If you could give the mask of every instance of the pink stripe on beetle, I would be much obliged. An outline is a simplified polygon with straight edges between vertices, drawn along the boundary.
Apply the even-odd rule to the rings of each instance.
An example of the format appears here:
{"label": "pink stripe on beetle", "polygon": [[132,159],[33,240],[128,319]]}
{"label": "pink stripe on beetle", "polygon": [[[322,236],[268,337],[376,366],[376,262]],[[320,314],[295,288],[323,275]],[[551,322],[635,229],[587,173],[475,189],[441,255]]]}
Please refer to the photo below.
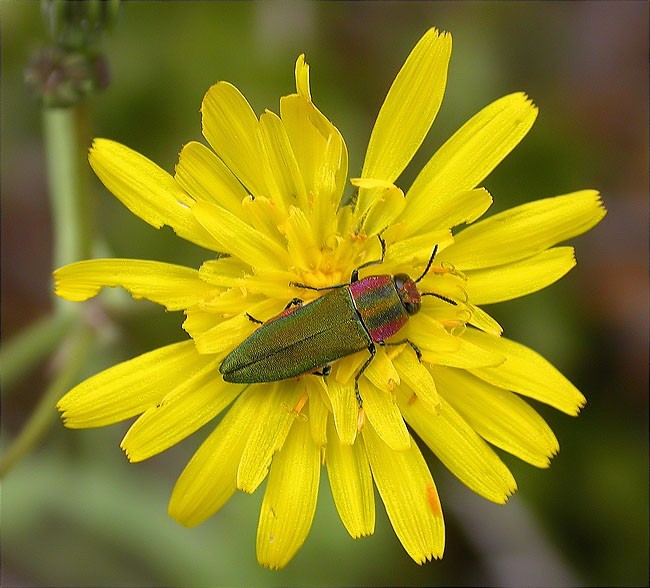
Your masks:
{"label": "pink stripe on beetle", "polygon": [[370,291],[391,283],[392,279],[391,275],[378,275],[374,276],[370,276],[359,280],[359,281],[351,283],[349,286],[350,291],[355,299]]}
{"label": "pink stripe on beetle", "polygon": [[407,321],[407,317],[405,316],[398,319],[396,319],[384,324],[380,327],[369,330],[369,334],[374,342],[382,342],[397,333]]}

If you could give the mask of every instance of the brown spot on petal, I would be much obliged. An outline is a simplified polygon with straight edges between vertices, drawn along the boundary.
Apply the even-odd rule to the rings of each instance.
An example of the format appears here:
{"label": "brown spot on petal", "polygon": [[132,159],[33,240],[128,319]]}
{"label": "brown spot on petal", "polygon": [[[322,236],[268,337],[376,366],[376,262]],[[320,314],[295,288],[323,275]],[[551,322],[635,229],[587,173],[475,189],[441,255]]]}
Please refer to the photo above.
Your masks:
{"label": "brown spot on petal", "polygon": [[426,486],[426,496],[429,507],[435,516],[442,516],[441,505],[439,499],[438,494],[435,488],[431,483]]}

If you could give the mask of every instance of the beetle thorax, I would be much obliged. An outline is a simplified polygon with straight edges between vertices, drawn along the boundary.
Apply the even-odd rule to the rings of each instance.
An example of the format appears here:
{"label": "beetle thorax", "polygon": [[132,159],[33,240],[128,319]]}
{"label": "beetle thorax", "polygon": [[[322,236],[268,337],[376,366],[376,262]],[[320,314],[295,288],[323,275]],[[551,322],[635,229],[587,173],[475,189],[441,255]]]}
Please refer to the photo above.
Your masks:
{"label": "beetle thorax", "polygon": [[406,274],[396,274],[393,278],[394,283],[402,304],[409,315],[415,314],[420,310],[421,300],[421,296],[414,281]]}

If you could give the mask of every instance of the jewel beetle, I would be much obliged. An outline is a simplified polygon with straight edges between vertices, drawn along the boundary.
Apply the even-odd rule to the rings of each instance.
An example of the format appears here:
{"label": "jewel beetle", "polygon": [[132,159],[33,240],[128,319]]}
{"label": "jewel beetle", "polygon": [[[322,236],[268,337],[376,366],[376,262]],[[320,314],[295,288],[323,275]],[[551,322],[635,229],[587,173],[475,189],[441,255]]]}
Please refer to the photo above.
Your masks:
{"label": "jewel beetle", "polygon": [[352,272],[350,282],[321,288],[290,282],[292,286],[318,291],[328,291],[324,295],[304,305],[300,299],[294,298],[280,314],[263,323],[249,316],[254,321],[262,325],[230,353],[223,361],[219,369],[225,381],[236,383],[257,383],[278,381],[312,373],[329,374],[329,363],[367,348],[370,355],[355,376],[355,392],[358,402],[362,404],[358,389],[358,380],[374,358],[377,345],[409,344],[420,358],[418,348],[407,339],[391,343],[385,341],[400,330],[410,317],[420,310],[421,296],[434,296],[454,305],[458,303],[439,294],[418,291],[417,284],[429,271],[437,251],[436,245],[422,274],[415,280],[403,273],[392,275],[373,275],[358,279],[360,269],[383,262],[386,248],[384,240],[379,236],[382,249],[381,258],[361,265]]}

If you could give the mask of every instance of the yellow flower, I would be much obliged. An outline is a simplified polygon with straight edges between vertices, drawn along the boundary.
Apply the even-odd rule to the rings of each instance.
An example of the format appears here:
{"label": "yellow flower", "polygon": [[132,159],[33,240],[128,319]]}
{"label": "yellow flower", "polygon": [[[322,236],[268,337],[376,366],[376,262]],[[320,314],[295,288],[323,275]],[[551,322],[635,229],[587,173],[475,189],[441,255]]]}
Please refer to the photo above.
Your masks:
{"label": "yellow flower", "polygon": [[[174,177],[126,146],[96,138],[90,153],[90,164],[107,188],[136,215],[155,227],[170,226],[181,237],[214,252],[198,270],[154,261],[111,259],[82,261],[55,271],[56,293],[69,300],[85,301],[105,286],[121,286],[133,294],[186,313],[184,328],[192,338],[150,352],[95,375],[66,394],[58,403],[67,427],[79,428],[103,426],[140,415],[121,442],[129,461],[137,462],[158,454],[226,412],[179,477],[169,504],[169,515],[186,526],[197,525],[216,513],[237,489],[253,493],[268,475],[257,532],[257,560],[272,569],[285,566],[304,542],[314,517],[322,464],[326,467],[336,507],[347,530],[355,538],[374,533],[374,482],[395,531],[407,552],[418,564],[443,555],[445,535],[442,512],[433,478],[407,423],[453,474],[479,495],[501,504],[517,489],[514,477],[489,445],[500,448],[537,467],[547,467],[559,446],[552,430],[521,396],[525,396],[575,416],[586,400],[570,382],[534,351],[501,336],[502,328],[480,306],[532,293],[558,280],[575,265],[573,247],[555,245],[590,229],[606,214],[597,192],[587,190],[529,203],[476,222],[493,200],[480,183],[528,132],[538,111],[522,92],[494,101],[465,123],[431,158],[405,193],[394,184],[426,136],[443,99],[452,37],[431,29],[419,41],[395,79],[374,125],[360,178],[352,179],[354,197],[346,196],[348,156],[342,135],[312,102],[307,63],[299,56],[295,67],[296,93],[280,98],[280,116],[267,110],[258,118],[238,89],[223,81],[208,89],[202,104],[203,133],[212,150],[195,141],[183,146]],[[354,269],[382,258],[380,234],[386,244],[383,262],[363,269],[360,277],[402,273],[420,277],[437,244],[436,261],[417,285],[420,292],[440,295],[423,297],[421,308],[389,342],[404,344],[381,346],[357,382],[363,409],[355,397],[355,378],[369,357],[366,350],[338,359],[327,377],[310,375],[268,383],[240,384],[224,382],[219,370],[224,358],[258,327],[250,318],[265,321],[279,314],[295,296],[308,302],[325,294],[295,284],[319,288],[346,283]]]}

